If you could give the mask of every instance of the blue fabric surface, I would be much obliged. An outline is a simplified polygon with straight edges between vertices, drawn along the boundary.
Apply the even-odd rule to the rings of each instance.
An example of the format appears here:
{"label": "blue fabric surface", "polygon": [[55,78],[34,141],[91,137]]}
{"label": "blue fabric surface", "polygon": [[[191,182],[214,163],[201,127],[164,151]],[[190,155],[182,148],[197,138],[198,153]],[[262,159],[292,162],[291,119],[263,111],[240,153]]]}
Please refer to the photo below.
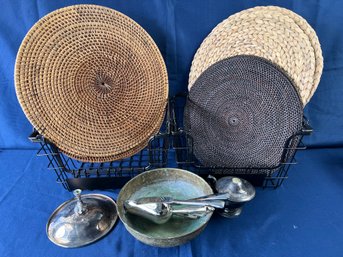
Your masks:
{"label": "blue fabric surface", "polygon": [[[230,220],[217,216],[213,217],[202,234],[189,243],[182,246],[166,249],[156,248],[145,245],[134,239],[125,229],[119,220],[112,232],[108,236],[93,244],[79,249],[63,249],[51,243],[45,235],[45,225],[52,211],[63,202],[73,196],[55,183],[55,175],[46,169],[45,158],[36,158],[34,150],[8,150],[0,152],[1,166],[3,173],[0,183],[0,257],[20,257],[33,256],[37,257],[56,256],[76,256],[80,257],[91,256],[112,257],[131,256],[168,256],[172,257],[181,256],[187,257],[236,256],[250,257],[275,256],[296,256],[327,257],[343,255],[343,208],[342,204],[343,186],[343,150],[320,150],[300,152],[298,158],[300,163],[291,170],[289,179],[277,190],[268,189],[264,190],[258,188],[256,197],[253,201],[246,205],[240,218]],[[101,191],[107,195],[116,198],[118,191]],[[12,165],[14,159],[17,165]]]}
{"label": "blue fabric surface", "polygon": [[[55,183],[55,175],[46,168],[47,163],[41,158],[34,158],[35,150],[17,150],[36,147],[26,139],[32,128],[21,109],[16,98],[13,77],[16,54],[22,40],[29,29],[39,18],[52,11],[61,7],[80,3],[89,3],[102,5],[113,8],[127,15],[136,21],[150,34],[157,44],[165,60],[168,70],[171,95],[186,91],[189,70],[193,56],[203,39],[217,24],[230,15],[247,8],[259,5],[276,5],[288,8],[305,17],[316,31],[322,45],[324,60],[324,71],[321,82],[314,96],[305,109],[305,113],[316,133],[306,139],[307,144],[315,148],[322,147],[341,147],[343,143],[343,106],[342,101],[343,85],[343,1],[335,0],[309,0],[305,1],[285,0],[272,1],[268,0],[245,1],[225,0],[127,0],[123,1],[105,0],[82,1],[72,0],[59,1],[1,0],[0,6],[0,150],[0,206],[0,256],[20,257],[25,256],[104,256],[294,256],[343,256],[343,209],[342,205],[343,181],[343,150],[339,148],[328,150],[321,149],[302,152],[299,156],[300,164],[292,167],[289,180],[278,190],[258,190],[256,199],[247,206],[239,219],[227,220],[220,217],[214,217],[204,232],[192,242],[180,247],[165,249],[154,248],[140,243],[127,233],[122,223],[118,222],[116,227],[107,237],[96,243],[80,249],[63,249],[52,244],[45,235],[45,224],[49,216],[58,205],[70,198],[71,194]],[[115,198],[118,192],[103,192]]]}

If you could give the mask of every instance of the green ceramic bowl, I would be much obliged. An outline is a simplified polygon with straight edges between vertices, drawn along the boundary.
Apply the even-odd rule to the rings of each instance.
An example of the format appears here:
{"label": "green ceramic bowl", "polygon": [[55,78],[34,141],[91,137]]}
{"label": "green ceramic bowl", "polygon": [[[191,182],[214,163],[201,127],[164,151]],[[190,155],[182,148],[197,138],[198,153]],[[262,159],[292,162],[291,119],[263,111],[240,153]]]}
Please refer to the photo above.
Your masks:
{"label": "green ceramic bowl", "polygon": [[172,217],[167,223],[159,225],[140,217],[124,212],[123,202],[131,198],[132,200],[143,197],[170,196],[176,199],[186,199],[198,197],[205,195],[212,194],[213,192],[210,186],[200,177],[193,173],[184,170],[172,168],[163,168],[145,172],[135,177],[126,184],[120,192],[117,200],[118,212],[120,218],[129,232],[138,240],[149,245],[161,247],[167,247],[176,246],[187,242],[195,237],[204,229],[213,213],[211,213],[199,219],[194,220],[180,217]]}

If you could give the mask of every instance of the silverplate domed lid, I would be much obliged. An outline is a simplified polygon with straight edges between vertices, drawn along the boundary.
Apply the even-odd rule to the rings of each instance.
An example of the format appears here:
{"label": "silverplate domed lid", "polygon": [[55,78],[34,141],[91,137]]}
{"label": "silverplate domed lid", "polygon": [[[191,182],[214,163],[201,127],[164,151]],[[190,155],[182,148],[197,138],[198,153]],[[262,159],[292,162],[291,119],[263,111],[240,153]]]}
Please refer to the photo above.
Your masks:
{"label": "silverplate domed lid", "polygon": [[241,203],[246,202],[252,200],[255,196],[255,189],[249,182],[245,180],[240,178],[227,176],[227,177],[220,178],[216,183],[216,190],[220,193],[228,193],[229,197],[228,198],[229,201],[237,203]]}
{"label": "silverplate domed lid", "polygon": [[75,197],[59,206],[50,217],[46,227],[46,232],[49,239],[54,243],[62,247],[69,248],[80,247],[91,243],[106,235],[113,227],[118,217],[116,204],[114,200],[107,196],[99,194],[92,194],[80,195],[81,191],[78,189],[73,191]]}

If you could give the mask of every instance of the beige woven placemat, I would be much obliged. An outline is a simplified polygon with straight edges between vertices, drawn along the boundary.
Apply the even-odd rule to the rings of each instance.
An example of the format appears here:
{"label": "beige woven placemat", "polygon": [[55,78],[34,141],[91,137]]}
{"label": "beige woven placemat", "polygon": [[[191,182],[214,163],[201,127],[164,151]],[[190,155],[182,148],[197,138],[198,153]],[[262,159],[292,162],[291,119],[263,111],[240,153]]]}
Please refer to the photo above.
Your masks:
{"label": "beige woven placemat", "polygon": [[[323,61],[324,63],[321,46],[317,35],[315,31],[314,30],[304,18],[297,14],[287,9],[279,7],[273,6],[269,6],[268,9],[273,9],[282,13],[292,18],[296,23],[305,33],[308,37],[314,50],[315,56],[315,71],[312,89],[310,86],[309,91],[302,95],[308,95],[306,103],[308,103],[311,98],[316,90],[319,84],[320,80],[323,70]],[[259,7],[262,8],[268,8],[266,7]]]}
{"label": "beige woven placemat", "polygon": [[265,58],[274,63],[284,70],[293,81],[300,95],[304,105],[309,101],[315,90],[319,82],[323,67],[323,60],[319,42],[315,32],[303,18],[287,9],[273,6],[267,6],[265,7],[257,7],[245,10],[231,16],[216,26],[201,44],[194,57],[189,77],[189,90],[200,75],[200,74],[210,66],[218,61],[229,57],[243,54],[246,55],[253,55]]}
{"label": "beige woven placemat", "polygon": [[168,94],[168,82],[166,68],[162,57],[155,43],[145,30],[130,18],[112,9],[94,5],[76,5],[57,10],[44,17],[35,24],[27,34],[20,47],[17,57],[15,71],[15,80],[17,96],[26,116],[37,130],[66,154],[82,161],[103,162],[128,157],[145,147],[150,137],[158,131],[163,120]]}

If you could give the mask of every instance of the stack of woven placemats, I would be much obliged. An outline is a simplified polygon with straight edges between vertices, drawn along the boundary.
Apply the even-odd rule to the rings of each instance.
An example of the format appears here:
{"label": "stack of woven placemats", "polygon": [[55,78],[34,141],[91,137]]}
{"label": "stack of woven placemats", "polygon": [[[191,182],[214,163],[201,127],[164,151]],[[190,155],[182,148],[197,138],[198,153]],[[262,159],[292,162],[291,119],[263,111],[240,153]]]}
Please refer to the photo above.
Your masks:
{"label": "stack of woven placemats", "polygon": [[131,156],[145,147],[152,136],[159,131],[164,116],[168,95],[168,83],[166,67],[162,57],[155,43],[145,30],[130,18],[112,9],[95,5],[76,5],[57,10],[40,19],[28,32],[21,45],[16,59],[15,80],[17,96],[26,116],[37,130],[47,139],[53,143],[64,153],[79,160],[93,162],[111,161]]}
{"label": "stack of woven placemats", "polygon": [[323,59],[319,41],[314,30],[303,18],[291,11],[283,8],[273,6],[250,8],[231,16],[215,27],[202,43],[194,57],[189,77],[189,96],[185,111],[185,129],[192,136],[194,143],[194,154],[201,163],[208,166],[235,167],[252,167],[256,168],[275,167],[280,163],[285,145],[288,139],[302,128],[303,108],[313,95],[319,83],[323,67]]}

